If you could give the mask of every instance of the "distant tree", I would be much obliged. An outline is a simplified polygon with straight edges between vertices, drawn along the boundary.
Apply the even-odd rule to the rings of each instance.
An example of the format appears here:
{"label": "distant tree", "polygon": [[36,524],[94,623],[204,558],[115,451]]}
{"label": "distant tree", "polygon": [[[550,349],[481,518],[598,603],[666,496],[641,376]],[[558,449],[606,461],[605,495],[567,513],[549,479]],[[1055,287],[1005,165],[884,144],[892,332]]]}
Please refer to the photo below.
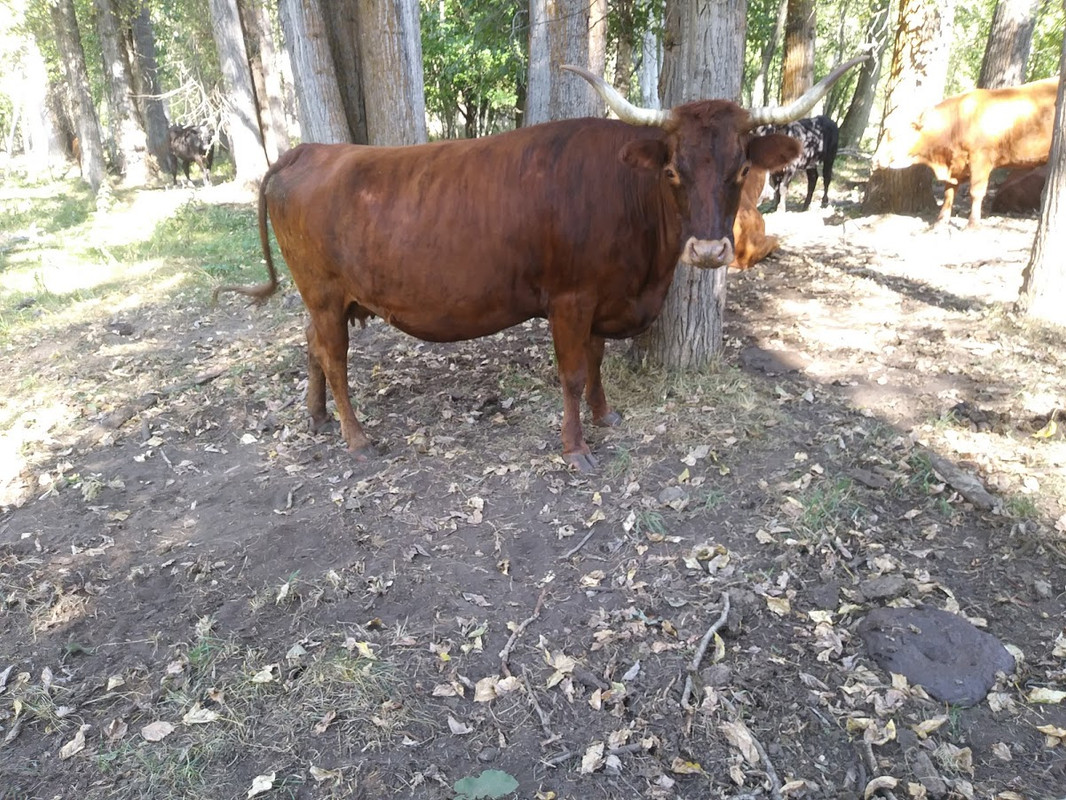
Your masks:
{"label": "distant tree", "polygon": [[[762,0],[762,14],[749,14],[753,22],[758,22],[762,33],[758,67],[752,79],[751,99],[753,104],[766,105],[771,104],[771,90],[770,69],[778,49],[778,45],[784,34],[789,5],[788,0]],[[749,35],[756,33],[750,30]]]}
{"label": "distant tree", "polygon": [[79,142],[82,175],[89,185],[94,195],[107,194],[103,149],[98,116],[91,96],[84,52],[74,7],[73,0],[50,0],[49,9],[53,25],[56,46],[65,83],[70,95],[76,132]]}
{"label": "distant tree", "polygon": [[132,21],[132,36],[131,69],[136,96],[144,123],[148,151],[155,161],[156,168],[164,172],[171,169],[172,157],[169,152],[168,123],[165,109],[162,102],[155,36],[147,0],[142,0]]}
{"label": "distant tree", "polygon": [[977,85],[981,88],[998,88],[1017,85],[1025,82],[1027,66],[1040,0],[998,0],[994,11]]}
{"label": "distant tree", "polygon": [[1019,308],[1029,315],[1066,327],[1066,260],[1063,256],[1066,251],[1066,40],[1062,48],[1055,126],[1049,160],[1049,172],[1044,192],[1042,209],[1030,259],[1024,270],[1019,299]]}
{"label": "distant tree", "polygon": [[361,50],[360,24],[358,14],[358,0],[331,0],[317,3],[325,22],[327,38],[345,115],[353,142],[363,144],[369,143],[366,101],[364,86],[364,68]]}
{"label": "distant tree", "polygon": [[348,120],[319,0],[281,0],[280,11],[284,42],[291,59],[302,139],[308,142],[333,143],[346,143],[355,141]]}
{"label": "distant tree", "polygon": [[126,26],[117,16],[114,0],[94,0],[96,9],[96,25],[103,57],[105,85],[109,103],[109,125],[115,146],[116,168],[125,183],[132,186],[144,186],[148,177],[148,154],[147,137],[135,99],[126,46],[122,33]]}
{"label": "distant tree", "polygon": [[785,28],[785,44],[782,70],[781,93],[781,101],[787,103],[799,97],[813,85],[816,26],[816,10],[814,0],[787,0],[787,8]]}
{"label": "distant tree", "polygon": [[890,39],[890,0],[871,0],[871,15],[866,30],[864,45],[871,47],[872,58],[864,62],[860,67],[855,87],[850,104],[840,125],[840,147],[857,147],[868,126],[875,99],[875,93],[880,77],[884,52]]}
{"label": "distant tree", "polygon": [[357,0],[356,5],[359,32],[358,43],[368,138],[369,144],[390,145],[413,144],[426,141],[425,98],[419,19],[419,5],[417,0]]}
{"label": "distant tree", "polygon": [[241,0],[241,16],[245,26],[251,69],[259,113],[261,130],[267,159],[272,162],[290,146],[284,110],[284,90],[282,77],[278,68],[274,29],[275,24],[265,0]]}
{"label": "distant tree", "polygon": [[[885,92],[885,107],[879,143],[885,131],[910,125],[923,110],[941,100],[946,80],[947,58],[955,0],[900,0],[895,40],[889,77]],[[870,176],[862,209],[866,214],[886,213],[925,214],[934,208],[931,171],[926,166],[917,165],[904,169],[877,169]]]}
{"label": "distant tree", "polygon": [[[743,72],[746,25],[746,0],[667,0],[665,15],[663,82],[663,107],[671,107],[697,99],[716,98],[739,100]],[[726,292],[726,269],[701,270],[679,263],[660,316],[648,330],[635,339],[633,353],[640,360],[676,369],[697,369],[707,366],[721,353],[723,342],[723,321]]]}
{"label": "distant tree", "polygon": [[267,168],[267,164],[258,117],[252,77],[236,0],[209,0],[214,36],[226,91],[227,127],[235,169],[235,181],[240,184],[257,185]]}

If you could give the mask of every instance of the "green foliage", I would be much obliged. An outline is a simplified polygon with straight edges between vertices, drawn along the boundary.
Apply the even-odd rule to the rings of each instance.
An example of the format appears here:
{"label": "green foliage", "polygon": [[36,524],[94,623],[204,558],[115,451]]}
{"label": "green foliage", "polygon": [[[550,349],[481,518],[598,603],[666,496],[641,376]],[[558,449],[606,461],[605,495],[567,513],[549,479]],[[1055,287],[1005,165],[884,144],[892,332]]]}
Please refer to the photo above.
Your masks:
{"label": "green foliage", "polygon": [[443,138],[474,137],[513,127],[516,113],[519,109],[526,79],[527,15],[525,3],[514,0],[422,0],[421,29],[427,115],[437,123],[435,132]]}
{"label": "green foliage", "polygon": [[490,800],[502,797],[515,791],[519,785],[517,780],[508,773],[498,770],[486,770],[476,777],[469,777],[461,779],[453,785],[453,789],[457,794],[456,800],[479,800],[483,798]]}
{"label": "green foliage", "polygon": [[1066,33],[1066,6],[1058,2],[1049,1],[1041,3],[1034,32],[1028,68],[1027,80],[1031,81],[1058,75],[1063,43],[1063,38]]}

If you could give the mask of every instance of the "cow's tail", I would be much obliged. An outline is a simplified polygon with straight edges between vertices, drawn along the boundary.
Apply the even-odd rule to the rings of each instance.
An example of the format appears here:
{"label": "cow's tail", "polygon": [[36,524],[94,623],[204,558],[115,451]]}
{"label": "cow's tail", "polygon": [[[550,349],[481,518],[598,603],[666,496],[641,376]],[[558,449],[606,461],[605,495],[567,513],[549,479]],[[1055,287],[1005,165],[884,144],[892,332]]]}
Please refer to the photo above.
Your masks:
{"label": "cow's tail", "polygon": [[220,294],[224,292],[235,292],[250,297],[254,303],[258,305],[263,303],[276,292],[279,285],[278,276],[273,260],[269,239],[266,191],[270,179],[281,162],[279,160],[267,172],[260,183],[258,209],[258,223],[261,247],[269,273],[269,279],[264,283],[247,286],[237,285],[224,285],[215,288],[212,297],[212,302],[216,304]]}

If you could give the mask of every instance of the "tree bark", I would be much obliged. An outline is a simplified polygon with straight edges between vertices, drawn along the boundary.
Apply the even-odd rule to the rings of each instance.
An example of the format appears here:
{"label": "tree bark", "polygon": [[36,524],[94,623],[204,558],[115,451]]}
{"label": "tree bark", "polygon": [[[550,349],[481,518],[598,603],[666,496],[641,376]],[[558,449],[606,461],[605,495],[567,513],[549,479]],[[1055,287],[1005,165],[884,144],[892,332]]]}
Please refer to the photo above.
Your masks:
{"label": "tree bark", "polygon": [[236,0],[209,0],[213,31],[223,78],[223,84],[228,96],[227,124],[235,170],[235,182],[247,186],[257,185],[268,167],[258,117],[251,72]]}
{"label": "tree bark", "polygon": [[133,85],[117,18],[112,0],[95,0],[97,29],[104,63],[106,87],[110,106],[109,125],[116,149],[117,169],[126,184],[132,186],[144,186],[148,179],[147,156],[147,136],[140,119],[134,98]]}
{"label": "tree bark", "polygon": [[1030,316],[1066,327],[1066,260],[1063,256],[1066,251],[1066,40],[1063,41],[1054,133],[1048,164],[1049,172],[1045,186],[1041,214],[1030,260],[1024,270],[1018,305],[1021,310]]}
{"label": "tree bark", "polygon": [[419,0],[358,0],[355,7],[360,35],[358,40],[368,139],[371,145],[404,145],[426,142],[427,134],[419,20]]}
{"label": "tree bark", "polygon": [[354,141],[348,122],[324,20],[318,0],[281,0],[280,11],[284,42],[291,60],[302,140],[309,142],[332,143],[346,143]]}
{"label": "tree bark", "polygon": [[346,119],[352,142],[366,145],[369,141],[362,61],[360,46],[361,36],[355,2],[332,1],[321,3],[320,8],[326,27],[326,34]]}
{"label": "tree bark", "polygon": [[272,162],[289,147],[283,104],[283,85],[278,67],[274,33],[274,24],[265,0],[242,0],[242,16],[247,28],[251,64],[264,147],[268,162]]}
{"label": "tree bark", "polygon": [[151,22],[148,1],[144,0],[141,4],[132,24],[134,48],[131,60],[131,67],[145,129],[148,152],[155,159],[155,167],[160,171],[170,171],[172,157],[169,151],[168,122],[163,104],[160,98],[161,92],[158,75],[155,39]]}
{"label": "tree bark", "polygon": [[816,28],[816,14],[814,0],[787,0],[787,10],[785,30],[785,45],[782,72],[781,99],[783,103],[790,102],[800,96],[814,84],[814,55]]}
{"label": "tree bark", "polygon": [[840,126],[840,147],[853,147],[858,146],[868,126],[874,103],[876,89],[880,79],[883,56],[889,40],[890,0],[873,0],[870,21],[868,25],[865,44],[872,47],[873,58],[862,63],[851,102]]}
{"label": "tree bark", "polygon": [[[885,112],[878,140],[879,145],[885,130],[896,129],[909,125],[923,110],[942,99],[947,73],[947,62],[955,0],[901,0],[892,60],[885,98]],[[917,165],[904,170],[874,170],[868,182],[862,210],[865,214],[888,213],[925,214],[935,209],[932,187],[933,175],[927,167]]]}
{"label": "tree bark", "polygon": [[[595,21],[600,25],[600,19],[594,19],[594,14],[602,16],[601,0],[530,0],[530,56],[525,125],[534,124],[550,120],[589,116],[603,116],[604,106],[598,95],[581,79],[559,69],[562,64],[571,64],[584,67],[602,76],[604,67],[599,28],[595,33],[590,27],[590,22]],[[589,50],[594,39],[597,43]],[[626,93],[626,86],[619,90]]]}
{"label": "tree bark", "polygon": [[1040,0],[998,0],[994,11],[977,86],[990,89],[1019,85],[1025,82],[1027,65],[1031,47],[1037,12]]}
{"label": "tree bark", "polygon": [[[644,33],[641,44],[642,57],[639,77],[641,106],[647,108],[660,108],[659,84],[662,61],[662,52],[658,35],[656,31],[661,27],[661,18],[658,25],[654,25]],[[653,0],[642,0],[643,4],[650,5]]]}
{"label": "tree bark", "polygon": [[[697,99],[712,98],[739,99],[741,89],[746,27],[746,0],[667,0],[665,18],[663,80],[663,107],[670,107]],[[727,269],[701,270],[679,264],[660,316],[647,331],[634,340],[633,354],[640,360],[674,369],[700,369],[712,364],[722,351]]]}
{"label": "tree bark", "polygon": [[91,97],[83,47],[72,0],[52,0],[49,6],[61,68],[71,99],[81,154],[81,172],[94,195],[107,194],[102,142],[98,117]]}

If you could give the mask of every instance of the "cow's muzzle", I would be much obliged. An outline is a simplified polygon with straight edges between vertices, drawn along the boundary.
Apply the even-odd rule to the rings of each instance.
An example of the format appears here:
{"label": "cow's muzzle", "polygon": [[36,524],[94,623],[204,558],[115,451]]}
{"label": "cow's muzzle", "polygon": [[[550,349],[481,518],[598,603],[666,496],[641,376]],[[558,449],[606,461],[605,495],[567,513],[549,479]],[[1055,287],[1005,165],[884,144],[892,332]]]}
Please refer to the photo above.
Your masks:
{"label": "cow's muzzle", "polygon": [[734,245],[728,238],[709,240],[692,237],[685,244],[680,257],[681,262],[689,266],[699,268],[716,268],[728,265],[734,260]]}

